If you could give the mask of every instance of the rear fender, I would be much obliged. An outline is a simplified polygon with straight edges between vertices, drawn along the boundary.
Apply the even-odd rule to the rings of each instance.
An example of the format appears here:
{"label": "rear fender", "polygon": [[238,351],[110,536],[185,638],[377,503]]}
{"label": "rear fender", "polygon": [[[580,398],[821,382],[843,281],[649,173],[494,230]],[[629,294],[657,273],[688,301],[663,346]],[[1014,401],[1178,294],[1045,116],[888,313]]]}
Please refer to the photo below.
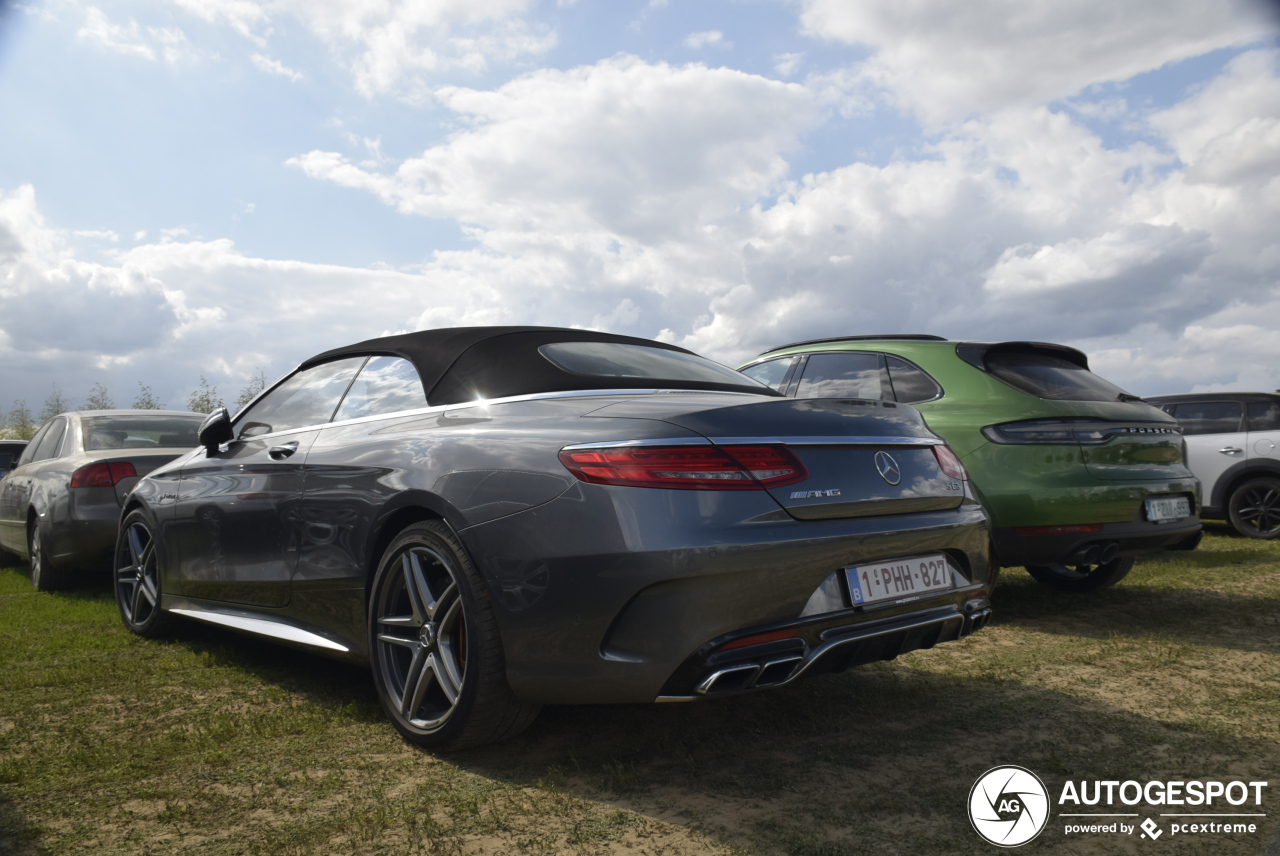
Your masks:
{"label": "rear fender", "polygon": [[1218,509],[1224,509],[1232,493],[1241,484],[1251,478],[1261,476],[1280,476],[1280,461],[1276,460],[1254,458],[1236,463],[1223,473],[1212,488],[1212,495],[1204,505]]}

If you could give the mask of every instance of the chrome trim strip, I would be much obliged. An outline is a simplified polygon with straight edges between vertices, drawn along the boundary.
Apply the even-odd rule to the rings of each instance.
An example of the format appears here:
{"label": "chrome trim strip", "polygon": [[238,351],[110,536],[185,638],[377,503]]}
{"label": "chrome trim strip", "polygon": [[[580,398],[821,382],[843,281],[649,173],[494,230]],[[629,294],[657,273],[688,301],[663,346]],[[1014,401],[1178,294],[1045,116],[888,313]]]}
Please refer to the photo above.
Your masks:
{"label": "chrome trim strip", "polygon": [[630,440],[597,442],[571,445],[563,447],[560,451],[568,451],[590,449],[620,447],[665,446],[677,445],[681,446],[694,445],[711,445],[711,441],[703,437],[697,435],[684,438],[667,438],[643,440]]}
{"label": "chrome trim strip", "polygon": [[700,699],[695,696],[659,696],[655,698],[655,703],[680,703],[697,701]]}
{"label": "chrome trim strip", "polygon": [[281,622],[241,615],[187,608],[171,608],[169,612],[214,624],[225,626],[259,635],[336,651],[347,653],[350,649],[320,635]]}
{"label": "chrome trim strip", "polygon": [[945,441],[936,437],[859,436],[802,436],[772,437],[761,436],[757,437],[711,437],[711,442],[717,445],[775,444],[794,445],[880,445],[925,446],[945,445]]}

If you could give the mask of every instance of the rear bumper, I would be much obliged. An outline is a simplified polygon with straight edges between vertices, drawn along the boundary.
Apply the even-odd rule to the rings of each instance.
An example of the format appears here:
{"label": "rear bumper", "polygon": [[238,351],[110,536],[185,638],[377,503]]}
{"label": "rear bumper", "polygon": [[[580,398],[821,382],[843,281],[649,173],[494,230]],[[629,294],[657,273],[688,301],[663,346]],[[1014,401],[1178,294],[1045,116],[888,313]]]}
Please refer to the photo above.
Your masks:
{"label": "rear bumper", "polygon": [[[798,623],[808,628],[805,666],[782,682],[838,663],[827,656],[838,647],[854,662],[869,662],[964,634],[964,603],[990,591],[989,527],[982,507],[970,502],[952,510],[878,517],[804,521],[792,520],[764,493],[672,491],[580,485],[550,503],[459,532],[487,581],[503,641],[509,684],[521,699],[543,703],[641,703],[672,693],[699,695],[672,676],[728,639]],[[881,608],[844,608],[801,619],[806,603],[828,576],[853,563],[944,552],[958,573],[957,587],[941,595]],[[848,645],[828,646],[820,656],[808,656],[831,640],[814,634],[898,620],[946,611],[933,641],[916,636],[894,643],[867,643],[856,656]],[[772,676],[751,686],[777,685]]]}
{"label": "rear bumper", "polygon": [[731,637],[714,641],[695,653],[677,669],[663,688],[658,702],[690,701],[785,685],[808,675],[843,671],[850,667],[891,659],[907,652],[931,648],[942,642],[954,641],[983,628],[993,614],[985,591],[969,591],[962,605],[951,602],[938,606],[869,619],[851,610],[768,630],[795,630],[794,638],[726,650],[722,646],[733,641]]}
{"label": "rear bumper", "polygon": [[49,559],[60,568],[70,568],[85,572],[98,572],[108,570],[111,564],[119,526],[120,506],[113,488],[79,488],[69,492],[69,500],[56,506],[45,526],[46,548]]}
{"label": "rear bumper", "polygon": [[1198,544],[1202,527],[1198,515],[1165,525],[1143,521],[1101,524],[1101,531],[1081,533],[1023,534],[1014,528],[1002,527],[992,530],[996,561],[1002,566],[1013,567],[1031,565],[1080,564],[1079,555],[1094,545],[1101,547],[1114,543],[1118,546],[1117,557],[1134,556],[1165,550],[1192,549]]}

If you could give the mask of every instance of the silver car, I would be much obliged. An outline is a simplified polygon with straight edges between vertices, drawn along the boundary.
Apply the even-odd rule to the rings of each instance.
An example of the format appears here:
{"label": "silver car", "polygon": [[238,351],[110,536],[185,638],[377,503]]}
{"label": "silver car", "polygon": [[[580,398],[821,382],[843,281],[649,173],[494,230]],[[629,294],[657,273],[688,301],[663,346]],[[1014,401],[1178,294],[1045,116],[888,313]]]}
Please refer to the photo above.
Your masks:
{"label": "silver car", "polygon": [[106,572],[111,563],[122,502],[141,477],[197,445],[201,415],[179,411],[100,410],[62,413],[43,424],[17,460],[17,465],[0,484],[0,546],[30,561],[32,585],[42,591],[67,587],[88,574]]}

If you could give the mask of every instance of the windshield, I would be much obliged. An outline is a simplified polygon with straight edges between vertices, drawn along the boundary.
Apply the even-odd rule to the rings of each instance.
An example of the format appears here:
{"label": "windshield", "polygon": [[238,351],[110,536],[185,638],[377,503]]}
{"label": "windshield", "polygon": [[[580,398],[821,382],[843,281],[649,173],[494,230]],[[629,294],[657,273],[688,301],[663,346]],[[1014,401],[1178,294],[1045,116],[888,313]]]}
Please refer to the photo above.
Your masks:
{"label": "windshield", "polygon": [[1062,358],[1038,353],[998,352],[989,354],[984,361],[989,372],[1016,388],[1042,399],[1082,401],[1111,401],[1124,400],[1129,397],[1128,393],[1084,368]]}
{"label": "windshield", "polygon": [[565,371],[589,376],[650,379],[657,381],[690,381],[767,388],[756,380],[722,365],[699,356],[678,351],[628,344],[604,342],[566,342],[543,345],[538,350],[546,359]]}
{"label": "windshield", "polygon": [[107,416],[87,418],[82,420],[85,451],[120,449],[187,448],[199,446],[198,433],[203,417],[194,415],[190,417],[178,416]]}

